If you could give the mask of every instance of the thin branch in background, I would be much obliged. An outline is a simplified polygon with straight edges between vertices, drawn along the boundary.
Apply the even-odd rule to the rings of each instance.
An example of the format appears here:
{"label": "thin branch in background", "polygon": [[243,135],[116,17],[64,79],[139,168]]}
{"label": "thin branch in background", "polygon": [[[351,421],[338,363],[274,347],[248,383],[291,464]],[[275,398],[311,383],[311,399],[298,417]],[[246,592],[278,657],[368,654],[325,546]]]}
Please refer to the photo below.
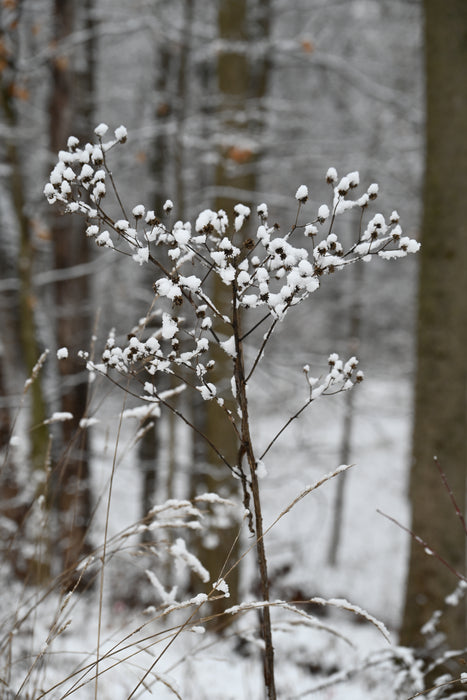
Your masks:
{"label": "thin branch in background", "polygon": [[[419,545],[423,546],[427,555],[433,556],[437,559],[462,582],[467,582],[467,577],[462,574],[447,562],[439,553],[435,551],[419,536],[410,529],[404,526],[394,518],[377,509],[377,512],[394,523],[400,528],[409,534]],[[455,511],[461,522],[465,533],[467,534],[467,528],[464,516],[463,515],[460,510],[455,497],[445,474],[440,465],[438,458],[435,455],[434,461],[439,472],[444,486],[448,493],[455,510]]]}
{"label": "thin branch in background", "polygon": [[465,533],[467,536],[467,527],[465,519],[459,507],[455,497],[451,488],[448,482],[446,475],[441,466],[437,457],[435,455],[434,460],[439,472],[445,488],[448,493],[455,510],[455,511],[461,522]]}
{"label": "thin branch in background", "polygon": [[378,513],[392,522],[411,536],[414,541],[424,548],[427,555],[429,556],[433,556],[437,559],[459,579],[459,580],[467,582],[467,578],[453,567],[441,556],[435,551],[431,549],[429,545],[419,536],[414,533],[411,529],[406,527],[394,518],[377,509],[376,513]]}

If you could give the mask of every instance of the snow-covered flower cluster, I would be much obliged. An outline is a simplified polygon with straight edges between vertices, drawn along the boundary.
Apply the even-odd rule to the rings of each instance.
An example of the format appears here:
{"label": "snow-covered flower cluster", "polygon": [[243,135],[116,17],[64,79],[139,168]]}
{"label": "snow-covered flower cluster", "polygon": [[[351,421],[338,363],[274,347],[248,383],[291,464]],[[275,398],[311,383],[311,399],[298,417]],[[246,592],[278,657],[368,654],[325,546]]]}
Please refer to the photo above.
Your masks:
{"label": "snow-covered flower cluster", "polygon": [[60,151],[58,155],[58,161],[51,173],[49,180],[44,189],[44,193],[51,205],[57,201],[67,203],[69,211],[82,213],[91,218],[97,217],[97,211],[83,201],[80,195],[76,197],[77,192],[84,189],[89,192],[91,201],[96,204],[106,195],[106,184],[105,153],[118,143],[125,143],[127,136],[127,129],[122,125],[114,131],[115,138],[104,143],[102,139],[108,129],[107,125],[101,124],[94,130],[98,139],[98,144],[86,143],[83,148],[79,148],[79,140],[73,136],[68,137],[67,150]]}
{"label": "snow-covered flower cluster", "polygon": [[341,391],[346,391],[352,388],[355,383],[361,383],[364,378],[363,372],[359,370],[357,372],[358,362],[357,358],[353,356],[344,363],[339,357],[338,353],[332,353],[328,359],[329,372],[323,377],[319,378],[309,376],[310,369],[309,365],[305,365],[303,369],[310,388],[310,398],[313,400],[320,396]]}
{"label": "snow-covered flower cluster", "polygon": [[[207,209],[200,213],[194,223],[169,220],[174,204],[169,199],[159,214],[137,203],[128,215],[119,198],[106,161],[108,150],[127,139],[126,127],[119,127],[110,141],[103,141],[109,127],[101,123],[95,130],[97,142],[81,146],[75,136],[68,139],[68,150],[61,152],[44,191],[49,203],[62,203],[68,211],[83,214],[87,221],[86,235],[95,240],[97,245],[130,255],[137,264],[153,264],[158,276],[153,288],[162,310],[159,327],[154,331],[133,335],[124,346],[118,346],[113,332],[109,336],[100,365],[89,363],[89,368],[141,376],[146,401],[158,401],[157,374],[163,372],[177,375],[181,368],[191,371],[194,377],[193,385],[206,400],[224,401],[208,374],[214,365],[209,352],[211,343],[216,343],[234,360],[237,355],[236,326],[238,313],[261,308],[271,327],[284,318],[288,311],[318,289],[324,278],[360,260],[400,258],[417,251],[420,244],[402,234],[397,212],[393,212],[388,221],[379,212],[369,220],[354,242],[345,246],[337,225],[339,215],[351,209],[365,211],[378,195],[378,185],[372,183],[364,193],[353,198],[349,195],[360,186],[359,172],[351,172],[340,179],[334,167],[327,170],[326,179],[332,190],[329,204],[318,204],[315,216],[302,224],[298,219],[309,199],[308,186],[300,185],[295,194],[299,209],[295,223],[281,236],[277,225],[269,225],[266,203],[257,207],[258,223],[244,232],[251,215],[250,207],[240,203],[235,206],[231,222],[227,212]],[[230,309],[218,309],[211,293],[213,276],[232,289]],[[343,367],[337,358],[329,376],[320,386],[329,386],[339,378],[345,386],[352,383],[348,363]],[[111,181],[120,215],[113,216],[111,205],[103,210],[108,187],[107,180]],[[221,323],[222,336],[215,330]]]}

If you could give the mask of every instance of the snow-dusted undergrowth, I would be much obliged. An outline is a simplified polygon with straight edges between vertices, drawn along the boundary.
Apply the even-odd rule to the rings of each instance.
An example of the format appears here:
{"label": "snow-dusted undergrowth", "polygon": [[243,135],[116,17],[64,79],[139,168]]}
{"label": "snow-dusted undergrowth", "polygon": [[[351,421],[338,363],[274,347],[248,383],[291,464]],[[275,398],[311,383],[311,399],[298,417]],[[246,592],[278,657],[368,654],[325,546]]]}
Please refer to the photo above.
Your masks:
{"label": "snow-dusted undergrowth", "polygon": [[[307,363],[303,368],[303,397],[270,433],[251,424],[248,385],[252,385],[277,325],[334,274],[362,261],[398,259],[418,250],[419,243],[403,235],[395,210],[387,220],[380,214],[365,216],[379,192],[376,183],[354,196],[360,185],[358,172],[339,178],[333,167],[325,174],[331,194],[329,204],[321,204],[314,215],[307,213],[308,189],[304,184],[296,190],[297,215],[285,234],[269,223],[267,204],[257,206],[258,224],[251,224],[251,209],[243,204],[234,205],[233,212],[203,210],[193,223],[172,220],[173,203],[167,200],[161,212],[154,212],[138,202],[128,209],[121,199],[108,162],[110,150],[127,140],[126,128],[120,126],[110,140],[104,140],[109,127],[101,123],[95,130],[96,142],[82,145],[70,136],[67,150],[61,152],[44,191],[48,201],[86,219],[86,233],[98,246],[127,256],[131,264],[152,266],[156,279],[148,298],[149,314],[138,321],[124,343],[111,328],[98,361],[79,348],[60,348],[58,359],[79,351],[92,379],[102,377],[137,399],[137,407],[120,413],[120,417],[159,418],[161,411],[170,412],[216,452],[221,469],[228,469],[241,488],[241,504],[212,493],[156,504],[142,519],[113,534],[109,517],[119,444],[116,448],[107,492],[102,541],[93,553],[76,564],[78,579],[91,571],[99,582],[98,591],[85,598],[75,591],[59,598],[45,591],[32,591],[5,624],[2,650],[13,659],[4,675],[7,691],[30,697],[103,697],[118,685],[120,698],[142,697],[153,689],[161,697],[214,697],[208,685],[189,692],[180,689],[170,672],[181,666],[176,653],[184,655],[182,667],[187,675],[201,654],[212,676],[233,672],[217,657],[232,654],[232,645],[247,655],[253,668],[244,697],[261,695],[261,667],[267,698],[292,697],[287,671],[290,649],[300,657],[309,653],[309,668],[313,668],[313,648],[304,653],[297,640],[312,641],[323,630],[352,647],[344,625],[321,617],[318,609],[337,608],[360,616],[389,640],[385,625],[365,610],[341,597],[290,600],[272,596],[267,547],[268,537],[306,497],[350,467],[343,464],[302,484],[265,527],[263,523],[263,484],[267,484],[274,452],[312,402],[350,390],[364,379],[355,356],[343,360],[334,352],[329,355],[325,372],[317,373]],[[233,605],[229,598],[229,569],[216,581],[189,546],[187,532],[209,527],[208,509],[227,519],[232,508],[239,514],[242,553],[235,567],[253,551],[260,593]],[[159,604],[125,621],[121,629],[114,627],[105,592],[118,588],[118,569],[112,562],[123,551],[137,553],[143,533],[158,534],[150,548],[153,565],[144,572],[148,587]],[[203,433],[174,399],[174,394],[193,394],[213,403],[240,446],[236,462],[225,457],[214,436]],[[236,618],[222,642],[210,636],[199,643],[209,625],[209,600],[225,598],[224,618]],[[202,581],[206,591],[194,596],[164,582],[164,566],[180,566]],[[68,632],[79,617],[91,627],[85,637],[94,641],[85,657],[81,653],[73,666],[73,636]],[[360,224],[353,241],[345,247],[339,235],[339,218],[348,212],[360,211]],[[412,661],[393,649],[361,665],[390,664],[397,657],[405,684]],[[220,384],[213,378],[217,364],[212,351],[218,346],[230,364],[230,381]],[[16,642],[34,621],[35,634],[30,638],[28,652],[19,660]],[[217,299],[215,278],[229,290],[229,303]],[[86,430],[95,420],[84,416],[81,428]],[[168,374],[172,380],[169,392],[162,378]],[[51,420],[66,420],[68,416],[56,413]],[[281,643],[293,631],[294,641]],[[239,697],[236,679],[234,694],[222,697]],[[319,528],[309,536],[319,541]],[[54,647],[62,653],[55,664]],[[111,596],[112,605],[118,605],[118,595]],[[158,317],[156,329],[149,322]],[[44,607],[50,616],[37,612]]]}

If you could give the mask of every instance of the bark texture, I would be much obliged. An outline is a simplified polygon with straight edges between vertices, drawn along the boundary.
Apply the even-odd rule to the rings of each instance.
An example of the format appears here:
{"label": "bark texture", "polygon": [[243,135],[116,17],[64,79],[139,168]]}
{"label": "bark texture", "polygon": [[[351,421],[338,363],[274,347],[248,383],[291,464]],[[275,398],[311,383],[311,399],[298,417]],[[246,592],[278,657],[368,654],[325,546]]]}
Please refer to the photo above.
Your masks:
{"label": "bark texture", "polygon": [[[62,449],[54,467],[55,501],[59,516],[59,541],[65,585],[74,585],[73,567],[88,549],[87,535],[90,513],[89,448],[87,432],[79,430],[79,423],[86,411],[87,397],[87,377],[78,358],[70,353],[69,357],[59,362],[60,390],[60,411],[72,413],[73,419],[63,423],[60,439]],[[90,36],[77,70],[77,57],[71,51],[70,39],[78,24],[78,10],[73,0],[55,0],[55,38],[58,48],[52,63],[52,88],[50,104],[50,146],[53,153],[66,148],[67,138],[72,134],[79,137],[89,130],[92,110],[95,47],[93,41],[92,2],[88,0],[80,8],[81,23]],[[57,347],[88,348],[91,335],[89,282],[87,277],[66,276],[66,269],[89,260],[88,243],[80,221],[54,213],[50,222],[54,247],[54,267],[65,272],[56,285],[56,331]]]}
{"label": "bark texture", "polygon": [[[426,140],[426,160],[417,336],[417,364],[412,462],[410,489],[412,508],[412,530],[453,567],[465,574],[466,537],[432,459],[437,456],[463,513],[465,509],[467,455],[466,362],[467,334],[467,64],[467,4],[462,0],[446,3],[441,0],[425,0],[426,105],[427,109]],[[411,544],[409,571],[401,636],[402,644],[420,647],[425,643],[420,629],[436,610],[444,608],[444,599],[456,587],[456,577],[434,557],[426,554],[423,547],[413,540]],[[463,648],[466,643],[465,605],[446,607],[439,626],[450,648]]]}

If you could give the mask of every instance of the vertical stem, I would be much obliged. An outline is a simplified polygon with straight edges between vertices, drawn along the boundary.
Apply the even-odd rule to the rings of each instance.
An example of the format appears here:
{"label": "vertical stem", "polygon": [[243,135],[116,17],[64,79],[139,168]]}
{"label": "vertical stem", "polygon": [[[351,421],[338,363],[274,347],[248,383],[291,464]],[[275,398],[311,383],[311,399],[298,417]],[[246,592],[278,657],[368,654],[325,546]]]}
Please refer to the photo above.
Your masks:
{"label": "vertical stem", "polygon": [[[247,459],[250,473],[251,492],[253,497],[256,540],[257,563],[260,580],[262,598],[264,602],[269,601],[269,582],[266,553],[264,543],[264,534],[261,501],[253,446],[250,433],[243,351],[243,344],[241,340],[241,334],[240,319],[236,301],[237,293],[235,280],[232,284],[233,294],[233,324],[236,348],[235,367],[235,377],[237,397],[241,413],[241,429],[242,447]],[[264,679],[268,700],[276,700],[274,667],[274,651],[272,636],[270,610],[269,606],[265,606],[261,613],[261,635],[265,645],[263,660]]]}

